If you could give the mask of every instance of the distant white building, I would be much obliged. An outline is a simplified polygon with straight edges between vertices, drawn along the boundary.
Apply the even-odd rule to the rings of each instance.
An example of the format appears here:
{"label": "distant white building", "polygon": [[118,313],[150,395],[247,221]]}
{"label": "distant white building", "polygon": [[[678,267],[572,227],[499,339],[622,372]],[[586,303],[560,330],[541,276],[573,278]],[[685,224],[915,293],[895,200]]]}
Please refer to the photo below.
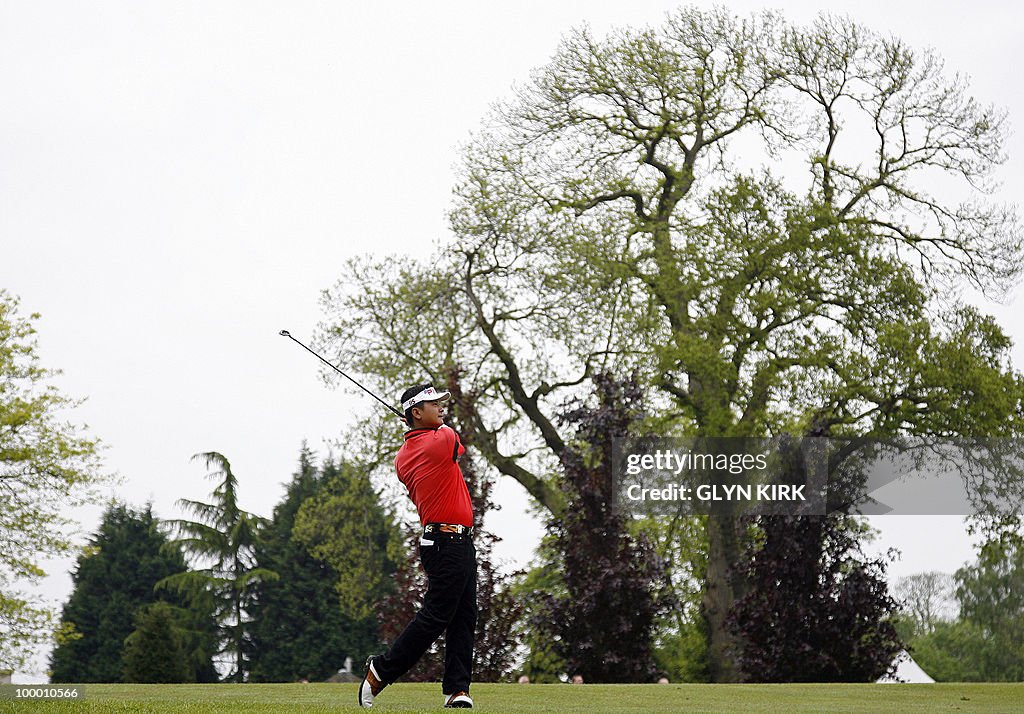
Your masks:
{"label": "distant white building", "polygon": [[346,657],[343,668],[326,680],[329,683],[345,683],[362,681],[362,677],[355,674],[352,670],[353,663],[351,657]]}
{"label": "distant white building", "polygon": [[897,666],[894,677],[884,676],[876,681],[878,683],[888,684],[897,683],[934,683],[935,680],[923,670],[905,650],[901,650],[896,658]]}

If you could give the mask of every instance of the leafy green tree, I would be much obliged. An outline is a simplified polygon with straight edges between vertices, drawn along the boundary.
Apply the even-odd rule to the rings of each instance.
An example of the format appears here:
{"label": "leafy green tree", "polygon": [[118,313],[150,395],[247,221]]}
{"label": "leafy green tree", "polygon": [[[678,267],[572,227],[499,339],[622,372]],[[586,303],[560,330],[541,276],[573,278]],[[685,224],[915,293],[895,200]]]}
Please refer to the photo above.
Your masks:
{"label": "leafy green tree", "polygon": [[953,591],[960,615],[956,620],[935,619],[929,627],[919,627],[910,642],[914,659],[937,681],[1020,681],[1024,676],[1024,550],[1018,538],[1012,536],[998,541],[989,541],[981,547],[977,561],[957,571],[953,577]]}
{"label": "leafy green tree", "polygon": [[333,588],[335,609],[348,621],[356,650],[348,653],[357,662],[371,654],[380,652],[381,644],[377,607],[393,590],[393,578],[399,553],[396,549],[399,537],[397,527],[373,485],[365,465],[342,461],[332,468],[322,487],[315,496],[304,501],[297,512],[292,532],[293,540],[314,558],[326,564],[334,576],[329,582]]}
{"label": "leafy green tree", "polygon": [[950,622],[937,622],[928,633],[915,638],[911,641],[912,653],[915,660],[932,678],[939,682],[954,682],[987,681],[988,677],[982,671],[983,661],[989,658],[986,654],[994,651],[982,628],[962,619]]}
{"label": "leafy green tree", "polygon": [[1024,678],[1024,546],[1018,535],[1012,534],[1002,539],[987,542],[981,547],[977,561],[958,570],[953,577],[956,602],[959,607],[959,617],[955,620],[935,619],[929,628],[919,627],[917,636],[912,639],[912,651],[916,661],[937,681],[1019,681]]}
{"label": "leafy green tree", "polygon": [[[502,103],[467,147],[451,217],[453,237],[424,267],[409,261],[357,259],[325,300],[329,325],[322,338],[382,393],[394,393],[426,371],[437,383],[446,364],[462,364],[479,404],[471,428],[475,445],[494,469],[520,482],[542,507],[559,517],[565,506],[554,473],[570,439],[554,417],[565,398],[587,391],[600,368],[640,375],[659,433],[705,437],[758,437],[779,434],[849,438],[1007,436],[1020,433],[1024,382],[1009,366],[1009,340],[991,318],[958,302],[950,286],[966,284],[997,295],[1019,278],[1021,238],[1016,212],[989,201],[992,173],[1004,159],[1005,116],[971,97],[963,80],[947,75],[939,58],[845,19],[825,15],[804,27],[767,13],[741,20],[727,11],[684,8],[653,28],[619,30],[602,39],[583,29],[565,38],[552,60],[510,101]],[[731,606],[745,594],[742,562],[747,531],[735,517],[706,519],[707,557],[701,611],[706,621],[708,676],[717,681],[738,679],[735,636],[726,625]],[[432,364],[425,364],[419,344],[430,344]]]}
{"label": "leafy green tree", "polygon": [[[51,677],[53,682],[120,682],[124,671],[123,648],[125,639],[135,628],[134,618],[140,609],[160,600],[154,589],[157,582],[188,569],[180,551],[170,545],[149,505],[138,511],[123,504],[113,503],[105,510],[99,529],[91,538],[72,575],[73,589],[63,609],[61,624],[63,631],[75,636],[60,638],[51,655]],[[194,666],[189,676],[192,680],[203,679],[213,668],[209,644],[210,624],[207,616],[205,658],[201,636],[187,652],[194,662],[186,658]],[[194,627],[202,629],[202,613],[196,612]]]}
{"label": "leafy green tree", "polygon": [[558,683],[570,667],[560,653],[560,649],[547,633],[535,627],[533,623],[541,614],[544,605],[536,600],[535,594],[539,592],[558,598],[566,598],[566,588],[563,574],[559,566],[560,556],[553,534],[547,533],[541,540],[530,568],[515,578],[512,591],[517,601],[523,604],[524,612],[514,636],[525,648],[525,656],[520,673],[527,675],[533,683]]}
{"label": "leafy green tree", "polygon": [[185,650],[187,640],[179,628],[174,608],[166,603],[159,602],[139,609],[136,614],[136,628],[124,641],[124,681],[130,683],[178,683],[194,681]]}
{"label": "leafy green tree", "polygon": [[657,621],[655,660],[660,673],[673,682],[708,682],[707,641],[704,619],[701,612],[702,584],[705,578],[707,552],[705,516],[676,514],[668,517],[635,518],[629,525],[634,536],[644,535],[651,540],[659,557],[664,562],[672,599],[677,605]]}
{"label": "leafy green tree", "polygon": [[982,547],[978,561],[957,571],[955,575],[961,619],[979,629],[986,645],[977,658],[977,667],[987,681],[1024,681],[1024,540],[1016,539],[989,542]]}
{"label": "leafy green tree", "polygon": [[66,513],[74,506],[98,500],[97,488],[105,479],[100,470],[97,441],[84,435],[83,428],[64,420],[67,411],[80,403],[66,396],[49,382],[60,372],[41,366],[33,323],[40,315],[19,316],[19,299],[0,288],[0,503],[0,629],[0,670],[23,667],[35,646],[43,644],[49,634],[53,614],[21,591],[24,584],[36,582],[45,574],[39,565],[44,558],[72,553],[74,548],[68,534]]}
{"label": "leafy green tree", "polygon": [[274,681],[323,680],[338,670],[348,655],[357,661],[377,647],[376,622],[369,618],[355,619],[342,613],[335,584],[339,581],[339,573],[324,560],[316,557],[295,537],[296,517],[303,504],[319,495],[343,473],[343,468],[328,458],[319,470],[312,452],[303,444],[297,470],[288,486],[284,499],[276,506],[270,523],[260,533],[255,546],[255,557],[260,566],[278,573],[279,579],[259,583],[249,609],[252,621],[251,681]]}
{"label": "leafy green tree", "polygon": [[342,613],[356,621],[373,617],[377,601],[390,589],[390,577],[396,568],[388,550],[389,541],[397,537],[396,527],[383,505],[366,471],[354,465],[342,462],[336,477],[320,493],[304,502],[297,513],[293,533],[295,540],[308,549],[310,554],[330,565],[338,575],[334,585]]}
{"label": "leafy green tree", "polygon": [[230,669],[224,679],[243,683],[248,675],[251,646],[249,609],[259,581],[277,579],[277,574],[256,564],[254,549],[259,530],[264,526],[265,520],[240,509],[238,505],[238,482],[226,457],[216,452],[207,452],[194,455],[193,460],[202,460],[207,468],[216,469],[207,475],[211,479],[220,479],[213,491],[213,504],[180,498],[178,505],[199,519],[195,521],[180,519],[169,522],[177,529],[179,537],[175,543],[196,559],[199,568],[169,576],[157,583],[159,588],[190,598],[192,602],[210,603],[218,629],[219,653],[227,656]]}

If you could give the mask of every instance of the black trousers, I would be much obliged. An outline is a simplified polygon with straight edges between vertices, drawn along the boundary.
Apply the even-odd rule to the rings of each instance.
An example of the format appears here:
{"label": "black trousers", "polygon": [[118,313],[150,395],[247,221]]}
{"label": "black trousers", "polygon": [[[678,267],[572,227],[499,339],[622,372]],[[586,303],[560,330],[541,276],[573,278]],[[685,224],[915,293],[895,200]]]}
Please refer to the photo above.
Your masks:
{"label": "black trousers", "polygon": [[384,655],[375,662],[376,671],[385,683],[392,683],[411,669],[427,650],[442,633],[446,635],[445,668],[442,689],[445,695],[469,690],[471,680],[474,639],[477,616],[476,588],[477,582],[475,548],[469,536],[451,536],[438,534],[432,545],[420,544],[420,558],[428,579],[428,587],[421,609]]}

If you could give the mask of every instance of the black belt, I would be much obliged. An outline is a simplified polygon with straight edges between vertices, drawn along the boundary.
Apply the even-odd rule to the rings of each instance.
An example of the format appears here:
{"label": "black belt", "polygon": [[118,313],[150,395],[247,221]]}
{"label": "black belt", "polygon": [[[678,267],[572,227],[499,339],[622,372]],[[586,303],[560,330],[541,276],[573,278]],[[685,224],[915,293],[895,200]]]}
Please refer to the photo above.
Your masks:
{"label": "black belt", "polygon": [[433,523],[427,523],[423,529],[423,537],[430,535],[435,536],[471,536],[473,532],[473,527],[459,524]]}

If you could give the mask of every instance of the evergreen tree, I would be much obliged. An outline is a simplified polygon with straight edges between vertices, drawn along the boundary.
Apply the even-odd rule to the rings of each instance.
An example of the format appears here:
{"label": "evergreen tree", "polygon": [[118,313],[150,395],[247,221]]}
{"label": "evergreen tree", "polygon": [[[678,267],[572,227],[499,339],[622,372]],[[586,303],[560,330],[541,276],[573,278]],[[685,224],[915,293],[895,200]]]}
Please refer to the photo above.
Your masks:
{"label": "evergreen tree", "polygon": [[259,582],[251,607],[253,649],[251,659],[251,681],[276,682],[325,679],[339,669],[347,656],[357,660],[360,654],[372,650],[376,643],[374,624],[366,619],[352,619],[341,612],[335,587],[340,575],[327,562],[310,554],[309,550],[293,537],[296,517],[302,504],[320,494],[326,483],[339,478],[343,470],[329,459],[318,472],[313,453],[304,444],[299,456],[299,464],[282,502],[275,507],[272,519],[256,541],[255,556],[259,566],[280,574],[278,580]]}
{"label": "evergreen tree", "polygon": [[244,682],[248,672],[248,658],[251,651],[248,608],[254,596],[256,585],[262,580],[277,579],[276,573],[257,566],[253,551],[259,529],[264,525],[264,520],[239,508],[237,497],[238,482],[226,457],[216,451],[194,455],[193,460],[202,459],[208,468],[216,468],[207,478],[222,478],[213,491],[214,504],[182,499],[177,503],[195,515],[198,521],[176,520],[172,522],[182,537],[176,542],[206,567],[169,576],[158,583],[159,588],[187,597],[191,603],[210,603],[217,623],[220,654],[227,655],[231,669],[224,679]]}
{"label": "evergreen tree", "polygon": [[164,593],[166,599],[172,607],[178,632],[183,639],[185,656],[193,674],[189,680],[199,683],[214,683],[221,680],[214,660],[219,648],[219,631],[217,621],[215,617],[216,605],[214,598],[208,593],[199,592],[194,594],[184,593],[176,595],[169,593]]}
{"label": "evergreen tree", "polygon": [[[153,587],[159,580],[186,571],[186,564],[180,550],[168,546],[168,539],[160,530],[150,507],[137,511],[125,505],[114,503],[104,513],[100,527],[79,559],[72,577],[74,588],[63,609],[61,637],[51,655],[52,682],[121,682],[124,669],[122,653],[125,638],[134,630],[133,616],[142,607],[159,601]],[[194,660],[189,678],[203,680],[213,669],[208,646],[203,656],[202,636],[190,640],[189,657]],[[201,631],[202,613],[194,613],[193,629]]]}
{"label": "evergreen tree", "polygon": [[376,603],[390,591],[395,562],[389,552],[389,544],[397,536],[396,527],[373,487],[366,470],[344,461],[324,467],[321,486],[315,495],[303,501],[296,514],[291,537],[296,547],[304,549],[315,562],[322,564],[324,577],[334,590],[334,608],[342,617],[349,656],[357,663],[380,650],[375,613]]}
{"label": "evergreen tree", "polygon": [[140,609],[136,614],[136,628],[125,641],[124,652],[124,681],[131,683],[178,683],[192,681],[193,673],[190,669],[185,653],[186,639],[179,626],[174,608],[166,603],[158,602]]}

